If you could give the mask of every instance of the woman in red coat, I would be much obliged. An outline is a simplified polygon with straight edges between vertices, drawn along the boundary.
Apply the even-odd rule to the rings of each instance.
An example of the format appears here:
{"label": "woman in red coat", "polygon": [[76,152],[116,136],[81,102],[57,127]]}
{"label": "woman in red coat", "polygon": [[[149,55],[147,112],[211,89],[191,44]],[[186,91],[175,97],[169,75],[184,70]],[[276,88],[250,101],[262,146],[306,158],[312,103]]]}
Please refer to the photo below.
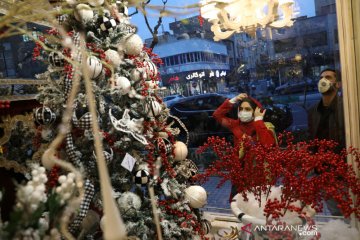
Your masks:
{"label": "woman in red coat", "polygon": [[[240,148],[241,141],[243,138],[250,137],[254,141],[256,141],[264,145],[272,145],[276,143],[274,133],[267,125],[263,120],[266,110],[262,110],[261,104],[256,100],[250,97],[246,93],[242,93],[232,99],[228,99],[213,113],[213,117],[223,126],[231,130],[234,135],[234,146],[239,149],[239,157],[242,158],[244,154]],[[226,114],[230,112],[236,103],[239,103],[238,112],[238,119],[233,119],[226,116]],[[233,186],[232,188],[230,197],[230,201],[235,194],[236,196],[236,190]]]}

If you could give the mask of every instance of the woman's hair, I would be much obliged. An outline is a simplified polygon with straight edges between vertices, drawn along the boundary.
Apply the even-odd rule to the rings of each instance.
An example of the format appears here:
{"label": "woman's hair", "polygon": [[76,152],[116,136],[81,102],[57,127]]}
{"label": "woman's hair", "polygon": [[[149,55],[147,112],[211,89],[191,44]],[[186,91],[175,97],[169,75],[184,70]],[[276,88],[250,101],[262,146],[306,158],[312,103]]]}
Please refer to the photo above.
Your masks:
{"label": "woman's hair", "polygon": [[249,104],[254,111],[255,111],[255,110],[257,106],[257,105],[252,99],[248,98],[244,98],[240,103],[239,101],[238,110],[239,108],[243,102],[245,102],[249,103]]}

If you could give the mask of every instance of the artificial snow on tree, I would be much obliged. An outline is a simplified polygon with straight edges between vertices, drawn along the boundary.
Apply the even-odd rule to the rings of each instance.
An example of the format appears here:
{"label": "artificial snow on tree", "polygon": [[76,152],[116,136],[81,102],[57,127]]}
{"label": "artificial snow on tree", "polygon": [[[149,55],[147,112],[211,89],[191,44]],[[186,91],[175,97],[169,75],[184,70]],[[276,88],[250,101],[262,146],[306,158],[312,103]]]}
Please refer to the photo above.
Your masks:
{"label": "artificial snow on tree", "polygon": [[[24,187],[19,188],[19,205],[23,207],[16,209],[16,217],[25,216],[21,209],[30,209],[37,214],[25,219],[45,222],[49,226],[42,231],[38,224],[21,223],[16,229],[23,236],[37,236],[41,239],[47,237],[63,238],[66,228],[75,238],[90,239],[107,238],[106,233],[116,232],[122,226],[111,226],[108,220],[113,218],[106,213],[106,203],[120,210],[126,229],[122,234],[135,239],[157,239],[161,234],[163,239],[193,239],[194,235],[204,239],[204,233],[209,232],[209,225],[203,222],[201,209],[206,203],[206,191],[199,186],[193,186],[193,177],[197,172],[197,167],[192,161],[186,158],[188,150],[185,143],[175,141],[180,133],[178,128],[172,127],[174,119],[180,121],[169,114],[158,93],[158,66],[162,61],[146,48],[127,15],[127,1],[111,1],[109,5],[102,0],[75,1],[67,0],[55,10],[61,18],[61,29],[51,29],[43,36],[39,37],[33,56],[37,59],[51,61],[48,71],[38,75],[37,78],[47,80],[48,84],[41,87],[37,99],[43,106],[34,111],[34,119],[37,124],[36,129],[26,128],[15,128],[12,136],[20,139],[24,142],[21,146],[11,145],[13,151],[28,152],[16,159],[20,163],[40,161],[46,169],[38,169],[38,176],[33,171],[33,179]],[[99,162],[103,162],[109,174],[111,186],[107,190],[112,189],[115,194],[103,195],[102,166]],[[10,239],[18,233],[8,231],[13,226],[12,222],[0,224],[1,239]],[[81,198],[77,210],[69,214],[67,207],[75,208],[71,203],[76,197]],[[75,168],[58,167],[57,158],[64,159]],[[82,173],[83,182],[79,182],[73,175],[75,170]],[[59,135],[65,135],[56,148],[51,147]],[[94,132],[96,125],[98,130]]]}

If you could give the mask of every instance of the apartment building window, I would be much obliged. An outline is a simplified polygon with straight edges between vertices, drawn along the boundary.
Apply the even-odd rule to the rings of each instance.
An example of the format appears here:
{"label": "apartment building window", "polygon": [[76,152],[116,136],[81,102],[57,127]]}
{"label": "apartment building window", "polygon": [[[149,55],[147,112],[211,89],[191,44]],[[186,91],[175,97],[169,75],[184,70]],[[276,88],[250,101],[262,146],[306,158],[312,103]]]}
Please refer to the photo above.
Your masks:
{"label": "apartment building window", "polygon": [[303,39],[304,43],[304,47],[307,48],[315,47],[319,46],[323,46],[327,45],[327,33],[326,31],[322,31],[324,32],[320,32],[311,34],[304,35]]}
{"label": "apartment building window", "polygon": [[296,38],[286,38],[288,39],[283,39],[274,41],[274,45],[275,53],[279,53],[294,50],[296,46]]}

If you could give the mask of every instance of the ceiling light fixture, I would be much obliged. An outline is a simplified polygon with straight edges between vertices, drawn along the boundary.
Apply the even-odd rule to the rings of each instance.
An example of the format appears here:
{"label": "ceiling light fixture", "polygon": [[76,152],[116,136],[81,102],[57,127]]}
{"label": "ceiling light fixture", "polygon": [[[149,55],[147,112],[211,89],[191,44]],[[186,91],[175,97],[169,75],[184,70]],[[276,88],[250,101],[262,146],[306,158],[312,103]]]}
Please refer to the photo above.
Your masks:
{"label": "ceiling light fixture", "polygon": [[200,2],[201,12],[201,16],[209,21],[212,25],[211,30],[214,34],[214,40],[217,41],[228,38],[235,33],[243,32],[254,33],[257,28],[273,27],[274,28],[291,27],[293,24],[293,10],[294,0],[203,0]]}

